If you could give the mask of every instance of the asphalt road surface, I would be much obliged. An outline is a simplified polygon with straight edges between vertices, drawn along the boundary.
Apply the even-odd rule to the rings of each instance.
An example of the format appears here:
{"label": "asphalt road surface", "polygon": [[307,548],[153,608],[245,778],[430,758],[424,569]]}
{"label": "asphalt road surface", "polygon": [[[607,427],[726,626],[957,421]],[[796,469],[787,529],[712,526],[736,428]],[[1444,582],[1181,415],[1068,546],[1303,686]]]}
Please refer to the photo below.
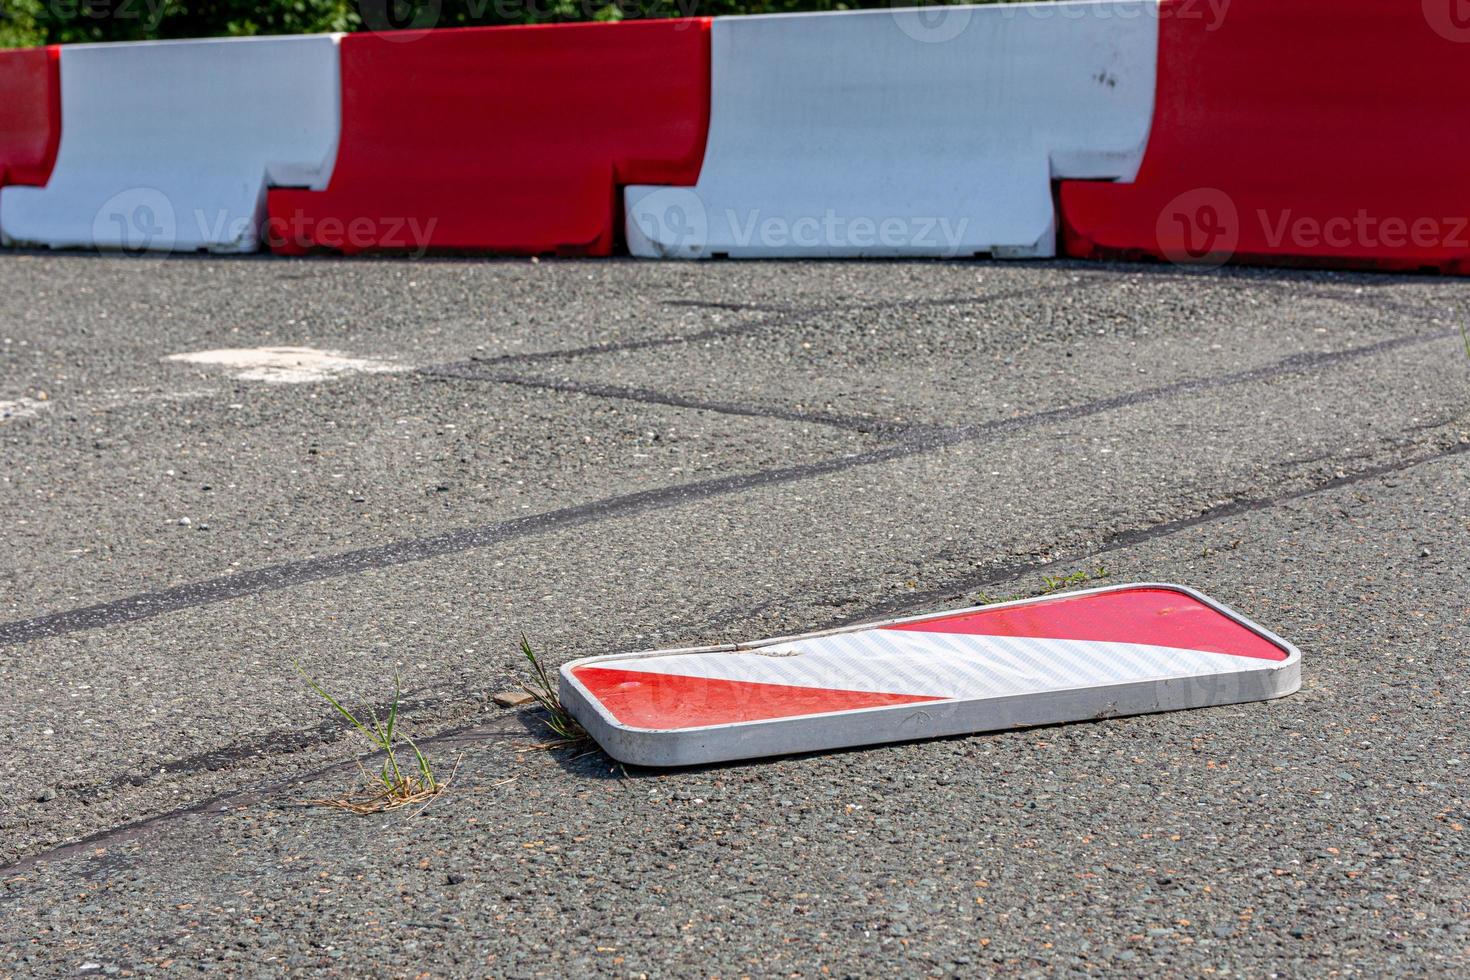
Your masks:
{"label": "asphalt road surface", "polygon": [[[344,976],[1142,973],[1463,975],[1470,966],[1470,585],[1470,363],[1464,340],[1470,282],[1399,276],[1046,263],[714,263],[99,258],[18,253],[0,263],[0,975],[324,971]],[[490,701],[525,678],[516,643],[523,632],[552,664],[594,653],[757,638],[1038,592],[1076,572],[1095,582],[1179,581],[1227,602],[1303,648],[1303,690],[1279,701],[670,772],[623,769],[595,750],[548,750],[536,712]],[[308,804],[352,791],[363,746],[301,682],[296,663],[352,706],[386,705],[401,673],[407,725],[452,784],[427,809],[361,817]],[[267,356],[281,346],[335,353]]]}

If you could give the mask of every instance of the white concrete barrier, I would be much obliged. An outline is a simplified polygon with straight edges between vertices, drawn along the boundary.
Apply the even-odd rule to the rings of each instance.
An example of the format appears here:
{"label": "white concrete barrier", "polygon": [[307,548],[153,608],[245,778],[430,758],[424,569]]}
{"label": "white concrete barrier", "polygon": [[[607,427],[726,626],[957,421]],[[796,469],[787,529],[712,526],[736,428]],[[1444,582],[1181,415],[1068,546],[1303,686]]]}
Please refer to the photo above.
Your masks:
{"label": "white concrete barrier", "polygon": [[1130,180],[1137,171],[1148,134],[1154,99],[1158,28],[1156,0],[1101,1],[719,18],[713,24],[711,121],[703,169],[694,188],[632,186],[625,189],[627,237],[632,254],[648,257],[970,256],[1029,257],[1055,255],[1055,222],[1051,182],[1059,178]]}
{"label": "white concrete barrier", "polygon": [[46,187],[7,187],[0,191],[0,235],[6,243],[67,247],[246,252],[258,249],[268,186],[326,187],[334,164],[340,128],[340,75],[336,34],[305,37],[230,39],[66,46],[60,52],[62,136],[55,166]]}

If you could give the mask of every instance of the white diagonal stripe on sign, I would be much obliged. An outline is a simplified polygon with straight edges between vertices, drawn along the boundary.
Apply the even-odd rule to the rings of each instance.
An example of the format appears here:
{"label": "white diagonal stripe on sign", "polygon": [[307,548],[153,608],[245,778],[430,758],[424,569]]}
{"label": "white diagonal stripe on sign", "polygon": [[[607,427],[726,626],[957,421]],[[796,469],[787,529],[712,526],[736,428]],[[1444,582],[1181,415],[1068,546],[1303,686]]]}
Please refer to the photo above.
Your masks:
{"label": "white diagonal stripe on sign", "polygon": [[694,654],[653,655],[624,659],[602,665],[623,670],[763,684],[955,698],[979,698],[1158,679],[1195,677],[1252,670],[1268,670],[1277,665],[1271,661],[1145,644],[870,629],[777,644],[757,650]]}

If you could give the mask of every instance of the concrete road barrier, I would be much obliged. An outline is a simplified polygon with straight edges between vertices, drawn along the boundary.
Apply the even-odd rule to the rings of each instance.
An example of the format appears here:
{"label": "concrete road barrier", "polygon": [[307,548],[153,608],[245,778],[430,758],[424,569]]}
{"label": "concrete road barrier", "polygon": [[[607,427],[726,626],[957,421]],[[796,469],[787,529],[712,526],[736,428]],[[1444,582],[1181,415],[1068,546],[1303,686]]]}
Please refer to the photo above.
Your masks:
{"label": "concrete road barrier", "polygon": [[1236,0],[1214,11],[1191,0],[1166,0],[1162,3],[1157,110],[1146,154],[1136,181],[1127,186],[1064,182],[1060,193],[1065,253],[1085,258],[1155,258],[1184,263],[1258,262],[1465,273],[1470,267],[1470,199],[1460,167],[1470,148],[1470,130],[1464,123],[1464,79],[1470,76],[1470,21],[1457,16],[1456,0],[1393,3],[1380,0]]}
{"label": "concrete road barrier", "polygon": [[0,184],[43,185],[49,177],[55,160],[60,133],[60,85],[58,71],[58,47],[51,46],[34,49],[0,51]]}
{"label": "concrete road barrier", "polygon": [[1054,255],[1055,231],[1051,183],[1054,178],[1130,179],[1142,158],[1152,111],[1157,30],[1153,0],[1090,2],[721,18],[712,27],[711,123],[703,169],[694,188],[635,186],[626,191],[627,237],[633,255],[660,257],[971,256],[1029,257]]}
{"label": "concrete road barrier", "polygon": [[247,252],[257,250],[268,186],[326,187],[335,160],[340,122],[337,35],[65,46],[60,53],[62,135],[54,169],[44,187],[9,187],[0,192],[0,230],[6,242],[66,248]]}
{"label": "concrete road barrier", "polygon": [[336,169],[326,191],[275,190],[270,193],[270,245],[275,251],[296,254],[317,248],[347,252],[452,250],[607,255],[616,238],[618,185],[647,182],[693,184],[699,173],[708,119],[709,20],[687,19],[606,24],[441,30],[404,42],[390,34],[359,33],[342,39],[343,133]]}

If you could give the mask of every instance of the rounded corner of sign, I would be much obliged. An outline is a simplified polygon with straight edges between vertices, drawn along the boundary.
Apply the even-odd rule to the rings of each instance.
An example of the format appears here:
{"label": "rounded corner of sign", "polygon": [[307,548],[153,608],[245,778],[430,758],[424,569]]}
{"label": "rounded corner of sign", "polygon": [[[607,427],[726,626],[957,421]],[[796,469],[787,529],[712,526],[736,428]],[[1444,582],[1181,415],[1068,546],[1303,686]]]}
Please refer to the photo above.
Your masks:
{"label": "rounded corner of sign", "polygon": [[694,764],[699,760],[688,761],[683,758],[681,731],[650,729],[626,725],[603,717],[601,712],[596,712],[596,720],[583,724],[603,752],[618,763],[653,768],[665,768]]}
{"label": "rounded corner of sign", "polygon": [[1302,688],[1301,651],[1293,645],[1287,644],[1288,650],[1288,658],[1277,665],[1273,672],[1273,677],[1276,681],[1276,689],[1270,696],[1270,700],[1296,694]]}
{"label": "rounded corner of sign", "polygon": [[1206,602],[1212,605],[1220,604],[1195,588],[1177,583],[1161,581],[1143,581],[1139,582],[1124,583],[1119,585],[1106,587],[1095,591],[1163,590],[1177,592]]}
{"label": "rounded corner of sign", "polygon": [[1301,652],[1297,646],[1220,600],[1214,598],[1195,588],[1175,583],[1161,582],[1132,583],[1120,588],[1139,589],[1160,589],[1174,591],[1192,598],[1222,614],[1276,646],[1286,654],[1285,659],[1276,662],[1275,670],[1284,670],[1300,664]]}
{"label": "rounded corner of sign", "polygon": [[558,672],[560,676],[563,680],[576,684],[581,684],[574,676],[574,671],[578,668],[589,664],[601,658],[595,657],[585,657],[572,660],[560,665]]}
{"label": "rounded corner of sign", "polygon": [[582,683],[573,673],[573,669],[582,664],[598,662],[605,658],[592,657],[566,663],[561,669],[563,684],[560,694],[564,707],[609,756],[620,762],[643,765],[669,764],[647,761],[649,757],[657,754],[656,747],[643,744],[652,741],[662,741],[677,734],[676,730],[655,729],[629,725],[616,718]]}
{"label": "rounded corner of sign", "polygon": [[1290,642],[1270,634],[1271,638],[1283,648],[1287,655],[1285,659],[1279,662],[1277,669],[1283,671],[1295,669],[1298,675],[1297,683],[1300,683],[1299,675],[1302,658],[1302,653],[1300,649]]}
{"label": "rounded corner of sign", "polygon": [[601,705],[575,674],[575,669],[592,658],[586,658],[579,660],[575,660],[563,665],[559,668],[560,683],[559,692],[564,704],[573,715],[578,715],[573,706],[584,706],[589,711],[599,715],[605,713]]}
{"label": "rounded corner of sign", "polygon": [[1249,619],[1224,603],[1196,588],[1178,583],[1161,581],[1144,581],[1109,587],[1096,591],[1139,591],[1148,590],[1173,592],[1195,600],[1256,631],[1261,631],[1260,627]]}

